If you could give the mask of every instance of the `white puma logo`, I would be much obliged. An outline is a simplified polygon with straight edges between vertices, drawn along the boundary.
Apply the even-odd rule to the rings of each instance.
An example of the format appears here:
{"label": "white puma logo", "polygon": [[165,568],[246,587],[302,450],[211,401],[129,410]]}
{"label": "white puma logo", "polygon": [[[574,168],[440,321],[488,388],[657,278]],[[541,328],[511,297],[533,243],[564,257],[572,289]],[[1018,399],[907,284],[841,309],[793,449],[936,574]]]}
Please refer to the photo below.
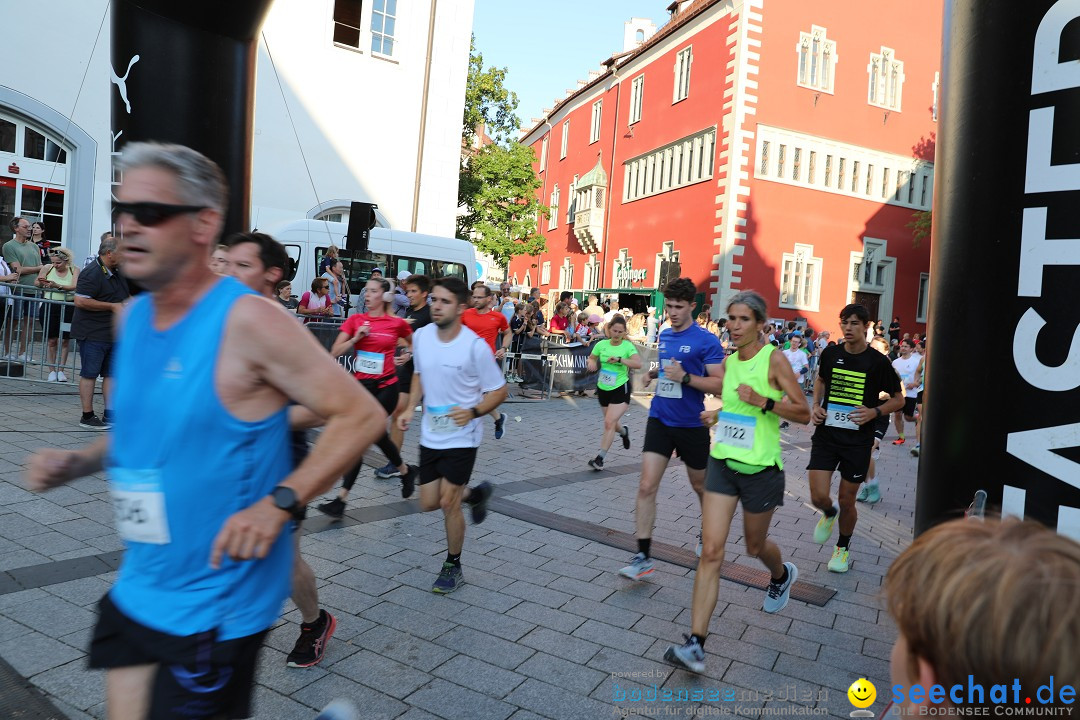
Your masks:
{"label": "white puma logo", "polygon": [[118,77],[115,70],[111,69],[111,81],[116,84],[126,108],[127,113],[131,114],[131,106],[127,96],[127,92],[126,81],[133,65],[140,60],[140,56],[136,54],[130,59],[126,72],[122,77]]}

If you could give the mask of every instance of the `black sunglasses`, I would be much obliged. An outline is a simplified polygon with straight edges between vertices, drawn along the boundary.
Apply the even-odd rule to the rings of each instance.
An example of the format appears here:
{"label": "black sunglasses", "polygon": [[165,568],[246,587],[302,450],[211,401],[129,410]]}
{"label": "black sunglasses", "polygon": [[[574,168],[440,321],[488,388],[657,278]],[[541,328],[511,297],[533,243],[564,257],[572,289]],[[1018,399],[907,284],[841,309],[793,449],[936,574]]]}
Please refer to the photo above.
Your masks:
{"label": "black sunglasses", "polygon": [[133,203],[113,202],[112,215],[114,223],[121,214],[129,214],[141,225],[147,227],[154,227],[171,218],[183,214],[197,212],[204,209],[209,209],[205,206],[179,205],[151,202],[141,202]]}

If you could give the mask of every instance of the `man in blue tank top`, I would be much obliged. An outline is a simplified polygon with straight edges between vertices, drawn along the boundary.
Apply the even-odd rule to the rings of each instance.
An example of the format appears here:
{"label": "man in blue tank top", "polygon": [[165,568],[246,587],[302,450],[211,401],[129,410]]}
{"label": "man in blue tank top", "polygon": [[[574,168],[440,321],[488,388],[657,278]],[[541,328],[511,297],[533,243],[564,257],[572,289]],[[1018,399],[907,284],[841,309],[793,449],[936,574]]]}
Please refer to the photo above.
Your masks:
{"label": "man in blue tank top", "polygon": [[638,549],[630,564],[619,571],[624,577],[639,580],[652,572],[651,538],[656,515],[656,498],[661,479],[674,451],[684,461],[690,483],[700,502],[703,494],[710,440],[709,429],[701,424],[705,393],[718,395],[722,392],[724,352],[717,337],[694,322],[696,287],[689,278],[679,278],[670,283],[664,291],[665,307],[671,326],[660,333],[658,348],[660,367],[651,369],[646,377],[646,387],[652,379],[658,379],[656,393],[650,406],[643,448],[641,473],[635,511],[636,534]]}
{"label": "man in blue tank top", "polygon": [[[111,719],[249,717],[256,661],[263,637],[278,617],[289,590],[292,544],[284,528],[297,509],[329,488],[384,429],[385,412],[347,376],[308,333],[272,301],[208,270],[209,253],[219,241],[228,195],[222,171],[203,155],[182,146],[133,142],[125,147],[117,171],[122,180],[113,211],[128,276],[148,291],[131,304],[119,325],[115,365],[115,443],[107,437],[79,451],[44,450],[31,460],[27,484],[40,491],[107,468],[119,532],[127,548],[115,585],[102,601],[89,655],[90,667],[107,669],[108,714]],[[286,408],[291,399],[327,420],[315,452],[292,471]]]}

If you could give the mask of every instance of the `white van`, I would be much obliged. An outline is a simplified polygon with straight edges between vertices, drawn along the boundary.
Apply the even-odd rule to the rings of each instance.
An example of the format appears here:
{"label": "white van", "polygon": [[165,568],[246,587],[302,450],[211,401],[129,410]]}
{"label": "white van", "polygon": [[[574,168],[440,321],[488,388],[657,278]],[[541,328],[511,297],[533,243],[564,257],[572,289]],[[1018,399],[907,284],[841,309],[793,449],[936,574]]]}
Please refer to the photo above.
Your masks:
{"label": "white van", "polygon": [[370,229],[369,250],[357,251],[347,246],[347,223],[312,220],[303,220],[288,224],[271,233],[273,237],[284,245],[295,268],[291,281],[295,296],[308,291],[318,272],[319,265],[331,243],[338,246],[350,292],[350,301],[353,309],[359,306],[359,296],[373,268],[378,267],[392,284],[401,271],[428,276],[431,280],[452,275],[470,284],[477,278],[477,265],[474,246],[467,241],[377,227]]}

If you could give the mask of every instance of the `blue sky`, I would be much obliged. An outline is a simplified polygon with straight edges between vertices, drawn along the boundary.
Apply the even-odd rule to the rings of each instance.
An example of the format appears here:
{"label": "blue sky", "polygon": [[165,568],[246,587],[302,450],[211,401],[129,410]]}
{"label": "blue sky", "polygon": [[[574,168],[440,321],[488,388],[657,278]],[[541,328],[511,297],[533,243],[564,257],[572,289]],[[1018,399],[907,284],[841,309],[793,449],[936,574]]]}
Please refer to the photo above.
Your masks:
{"label": "blue sky", "polygon": [[666,21],[668,0],[548,0],[544,3],[532,3],[515,0],[475,0],[473,31],[477,49],[483,54],[485,66],[507,67],[508,71],[506,85],[519,95],[518,114],[525,128],[531,127],[531,117],[540,117],[542,109],[552,107],[556,98],[563,97],[566,89],[576,87],[576,81],[586,79],[589,70],[599,69],[601,61],[622,50],[624,23],[632,17],[650,17],[660,28]]}

